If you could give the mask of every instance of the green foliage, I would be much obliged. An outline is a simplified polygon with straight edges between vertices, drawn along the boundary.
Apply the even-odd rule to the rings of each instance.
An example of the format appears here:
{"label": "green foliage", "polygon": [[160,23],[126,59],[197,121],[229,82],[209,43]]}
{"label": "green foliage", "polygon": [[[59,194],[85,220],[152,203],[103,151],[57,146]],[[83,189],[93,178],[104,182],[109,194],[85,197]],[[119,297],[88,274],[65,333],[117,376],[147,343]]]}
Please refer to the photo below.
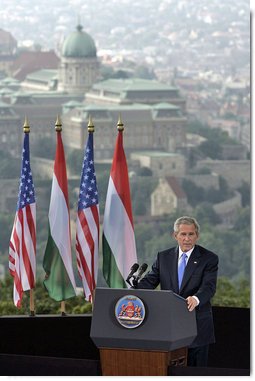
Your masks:
{"label": "green foliage", "polygon": [[197,219],[200,223],[202,225],[208,224],[213,223],[211,224],[216,224],[220,222],[220,218],[219,217],[215,212],[213,208],[212,204],[211,204],[207,202],[201,202],[195,209],[193,213]]}
{"label": "green foliage", "polygon": [[201,158],[201,154],[204,158],[208,157],[212,159],[222,159],[222,148],[224,144],[237,144],[238,142],[231,138],[229,136],[227,132],[223,131],[219,128],[211,128],[207,125],[202,123],[197,120],[189,122],[187,128],[187,132],[194,133],[206,138],[207,140],[203,142],[197,147],[191,149],[191,154],[192,165],[194,165],[196,161],[196,156]]}
{"label": "green foliage", "polygon": [[212,159],[221,159],[222,157],[222,147],[219,141],[214,141],[208,140],[203,142],[202,142],[199,147],[200,151],[204,154],[205,157],[208,157]]}
{"label": "green foliage", "polygon": [[250,196],[251,190],[250,186],[247,182],[243,182],[241,186],[237,189],[241,194],[242,198],[242,206],[245,207],[250,205]]}
{"label": "green foliage", "polygon": [[21,164],[19,159],[15,158],[13,158],[9,152],[7,152],[0,150],[0,178],[5,179],[12,179],[17,178],[20,176]]}
{"label": "green foliage", "polygon": [[55,139],[53,139],[50,137],[42,137],[37,139],[36,139],[30,147],[30,152],[31,156],[37,156],[43,158],[49,159],[50,160],[54,160],[55,155],[56,145]]}
{"label": "green foliage", "polygon": [[[30,301],[30,296],[29,291],[23,293],[22,305],[20,309],[16,308],[13,302],[13,279],[10,275],[4,279],[6,280],[0,282],[0,315],[30,315],[30,309],[29,305]],[[34,296],[35,312],[37,315],[42,314],[60,314],[60,302],[57,302],[50,298],[47,291],[44,287],[42,281],[38,281],[34,290],[33,289]],[[91,313],[92,309],[91,303],[87,302],[81,294],[75,297],[65,301],[66,313],[69,314],[80,314]]]}
{"label": "green foliage", "polygon": [[182,184],[183,188],[187,196],[188,202],[191,206],[195,207],[200,204],[204,202],[213,204],[222,202],[228,199],[233,195],[233,191],[229,187],[225,179],[220,176],[219,179],[219,190],[212,187],[205,189],[202,187],[198,186],[192,181],[184,178]]}
{"label": "green foliage", "polygon": [[[83,158],[84,158],[84,154],[83,150],[79,149],[74,149],[76,150],[72,150],[68,155],[66,161],[68,168],[72,174],[77,174],[75,175],[81,174]],[[78,169],[78,173],[77,171]]]}
{"label": "green foliage", "polygon": [[[0,234],[0,253],[2,253],[6,251],[9,245],[9,242],[13,224],[14,218],[14,216],[12,216],[9,214],[0,213],[0,227],[1,225]],[[0,263],[2,263],[1,259],[1,255],[0,258]]]}
{"label": "green foliage", "polygon": [[157,180],[154,178],[150,176],[136,176],[134,181],[130,181],[131,195],[132,200],[133,214],[139,216],[143,215],[150,214],[150,197],[157,184]]}
{"label": "green foliage", "polygon": [[235,282],[231,282],[228,278],[224,277],[219,277],[218,280],[216,293],[211,303],[215,306],[238,307],[250,308],[250,285],[248,281],[244,279],[240,279]]}
{"label": "green foliage", "polygon": [[206,138],[213,143],[218,143],[219,145],[224,144],[235,144],[237,143],[234,139],[230,138],[227,132],[222,130],[219,128],[211,128],[206,124],[201,123],[197,120],[189,122],[189,123],[187,127],[187,131],[193,133],[198,134]]}
{"label": "green foliage", "polygon": [[[239,211],[236,216],[236,220],[232,229],[228,229],[223,227],[219,227],[215,222],[215,215],[208,209],[198,206],[191,215],[197,218],[201,226],[201,231],[198,243],[203,246],[216,253],[219,257],[219,276],[223,276],[228,277],[231,281],[235,281],[241,278],[249,279],[250,275],[250,221],[248,208],[241,213],[241,218]],[[176,245],[176,241],[172,238],[172,231],[174,220],[185,213],[177,210],[175,214],[160,218],[160,220],[152,220],[149,224],[148,221],[140,223],[135,227],[136,240],[138,257],[138,262],[145,262],[152,264],[158,251],[171,247]]]}
{"label": "green foliage", "polygon": [[150,168],[146,167],[143,167],[139,168],[139,169],[137,173],[138,176],[152,176],[152,170]]}

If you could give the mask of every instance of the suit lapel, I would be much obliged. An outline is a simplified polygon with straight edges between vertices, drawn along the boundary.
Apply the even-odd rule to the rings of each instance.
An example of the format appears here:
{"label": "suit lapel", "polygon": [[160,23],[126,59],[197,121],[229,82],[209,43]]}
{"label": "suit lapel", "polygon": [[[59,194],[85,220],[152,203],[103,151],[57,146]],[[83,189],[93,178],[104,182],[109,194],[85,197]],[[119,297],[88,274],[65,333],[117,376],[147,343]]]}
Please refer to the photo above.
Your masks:
{"label": "suit lapel", "polygon": [[184,274],[180,291],[181,292],[189,280],[192,274],[199,264],[201,255],[197,246],[196,245],[190,257],[185,270]]}
{"label": "suit lapel", "polygon": [[178,282],[178,246],[177,246],[169,257],[171,262],[169,267],[170,271],[170,278],[172,281],[172,291],[176,293],[179,293]]}

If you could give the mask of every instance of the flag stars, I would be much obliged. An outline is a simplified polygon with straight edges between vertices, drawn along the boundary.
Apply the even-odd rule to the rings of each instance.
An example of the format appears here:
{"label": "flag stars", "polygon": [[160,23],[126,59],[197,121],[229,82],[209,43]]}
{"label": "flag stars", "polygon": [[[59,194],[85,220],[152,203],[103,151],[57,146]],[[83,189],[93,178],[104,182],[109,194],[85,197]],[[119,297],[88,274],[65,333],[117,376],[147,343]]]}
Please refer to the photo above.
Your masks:
{"label": "flag stars", "polygon": [[94,204],[98,204],[98,199],[96,186],[95,173],[93,155],[93,139],[89,139],[85,151],[82,169],[80,188],[80,197],[78,201],[78,209],[83,209],[88,208]]}

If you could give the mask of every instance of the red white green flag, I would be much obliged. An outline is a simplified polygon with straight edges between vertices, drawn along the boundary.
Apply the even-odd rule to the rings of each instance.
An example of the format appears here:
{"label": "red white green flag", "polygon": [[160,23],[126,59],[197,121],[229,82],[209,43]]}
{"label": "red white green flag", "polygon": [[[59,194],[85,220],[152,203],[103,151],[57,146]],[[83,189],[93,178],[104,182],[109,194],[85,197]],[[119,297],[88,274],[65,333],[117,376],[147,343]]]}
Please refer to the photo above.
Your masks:
{"label": "red white green flag", "polygon": [[43,262],[43,266],[46,273],[44,284],[49,293],[49,296],[56,301],[63,301],[76,295],[76,288],[74,275],[73,271],[71,249],[70,220],[69,210],[68,191],[66,168],[64,149],[61,135],[61,131],[57,131],[57,144],[51,193],[51,197],[49,211],[49,232],[48,239]]}
{"label": "red white green flag", "polygon": [[129,285],[125,281],[130,271],[131,266],[137,261],[136,246],[135,241],[130,191],[128,173],[128,169],[125,154],[123,147],[123,130],[119,129],[115,147],[106,200],[103,225],[103,234],[102,238],[103,248],[103,275],[108,285],[112,288],[125,288]]}

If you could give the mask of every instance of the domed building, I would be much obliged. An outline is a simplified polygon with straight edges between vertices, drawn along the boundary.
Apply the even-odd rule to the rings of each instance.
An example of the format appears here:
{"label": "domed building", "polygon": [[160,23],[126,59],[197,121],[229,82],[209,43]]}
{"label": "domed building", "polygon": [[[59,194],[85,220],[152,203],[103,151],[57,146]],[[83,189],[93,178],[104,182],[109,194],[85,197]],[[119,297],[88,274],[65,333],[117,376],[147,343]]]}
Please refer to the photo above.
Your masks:
{"label": "domed building", "polygon": [[76,94],[83,94],[88,91],[97,80],[99,76],[99,63],[97,57],[97,52],[94,40],[92,38],[88,33],[84,32],[82,26],[78,25],[75,31],[70,34],[65,40],[62,47],[61,58],[58,75],[58,90]]}

